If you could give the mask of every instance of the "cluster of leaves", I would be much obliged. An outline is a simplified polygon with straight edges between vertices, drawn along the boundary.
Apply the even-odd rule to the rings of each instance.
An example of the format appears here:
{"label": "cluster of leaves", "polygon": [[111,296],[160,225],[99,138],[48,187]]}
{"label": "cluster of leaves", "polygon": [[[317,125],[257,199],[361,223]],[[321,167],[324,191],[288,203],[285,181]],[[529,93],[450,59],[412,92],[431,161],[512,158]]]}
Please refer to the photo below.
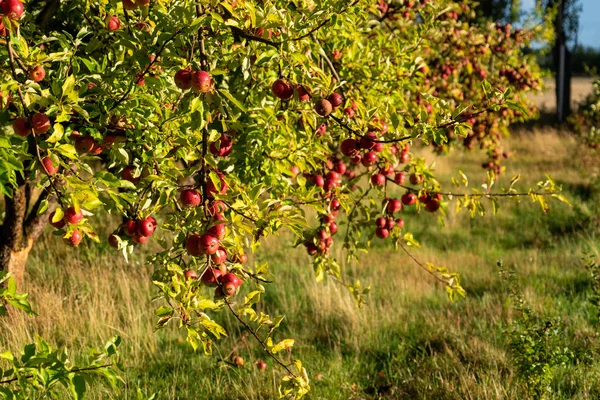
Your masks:
{"label": "cluster of leaves", "polygon": [[[119,374],[123,371],[123,367],[119,361],[114,359],[118,357],[118,349],[121,339],[117,336],[109,340],[102,349],[90,348],[86,362],[78,365],[72,365],[72,361],[65,349],[53,349],[42,337],[36,336],[36,342],[26,345],[21,351],[21,355],[15,355],[10,351],[0,352],[0,399],[15,400],[49,397],[54,398],[65,393],[65,387],[74,399],[83,399],[85,395],[87,386],[93,384],[99,378],[105,379],[115,390],[120,380]],[[31,315],[35,314],[27,298],[27,294],[17,293],[14,279],[9,275],[3,272],[0,276],[0,284],[6,284],[0,291],[0,317],[6,314],[5,304],[11,305]]]}
{"label": "cluster of leaves", "polygon": [[586,144],[592,149],[600,150],[600,79],[593,82],[593,91],[579,107],[578,111],[569,118],[569,122],[577,133],[582,136]]}
{"label": "cluster of leaves", "polygon": [[[281,395],[302,397],[310,386],[301,362],[280,360],[278,353],[293,346],[293,340],[275,338],[282,318],[257,313],[254,308],[272,277],[268,265],[248,265],[246,253],[257,251],[263,238],[289,228],[313,256],[317,280],[330,276],[343,283],[342,264],[328,253],[337,230],[336,214],[348,216],[343,244],[350,260],[369,248],[373,237],[387,238],[406,251],[419,243],[394,215],[409,206],[416,211],[405,214],[416,221],[427,211],[442,219],[451,200],[458,198],[459,208],[484,213],[483,199],[498,205],[491,188],[496,176],[493,167],[485,191],[466,194],[442,192],[431,165],[411,154],[409,143],[443,146],[455,135],[468,138],[484,112],[505,124],[527,112],[521,93],[535,86],[537,70],[522,59],[518,65],[528,83],[501,84],[496,65],[513,65],[522,56],[520,35],[508,35],[495,45],[507,47],[506,57],[493,57],[493,51],[451,55],[452,45],[467,49],[471,40],[483,44],[490,26],[469,17],[470,1],[420,1],[418,8],[399,18],[390,11],[415,2],[329,1],[194,1],[190,0],[122,1],[85,0],[61,3],[54,15],[62,24],[57,32],[34,17],[49,11],[30,1],[22,18],[2,17],[7,30],[0,53],[0,90],[2,97],[0,151],[11,156],[0,160],[0,191],[9,197],[22,182],[35,182],[43,192],[36,213],[49,214],[55,233],[77,247],[83,240],[100,241],[88,216],[104,212],[122,215],[125,221],[110,237],[110,244],[129,256],[156,230],[163,250],[149,259],[157,267],[153,278],[164,304],[156,312],[159,329],[172,322],[186,329],[189,343],[210,355],[213,342],[227,333],[210,315],[228,309],[284,370]],[[464,294],[458,275],[443,267],[415,262],[441,282],[452,297]],[[445,58],[472,65],[451,78],[445,89],[438,85],[441,72],[436,63]],[[561,190],[549,180],[528,194],[536,201]],[[358,283],[346,284],[360,305],[369,289]],[[401,201],[387,196],[393,184],[407,191]],[[234,295],[250,286],[243,303],[234,304]],[[318,213],[318,226],[312,226],[307,208]],[[499,195],[519,198],[511,187]],[[494,77],[492,86],[476,68]],[[497,137],[494,125],[484,131]]]}
{"label": "cluster of leaves", "polygon": [[536,315],[532,309],[528,307],[518,284],[515,269],[505,269],[501,261],[497,263],[505,284],[510,290],[509,296],[513,309],[519,317],[513,321],[507,333],[510,341],[510,346],[513,359],[518,369],[519,376],[524,383],[530,395],[535,399],[546,398],[552,393],[552,381],[558,368],[566,365],[574,359],[574,354],[568,347],[564,346],[564,326],[559,318],[546,319]]}

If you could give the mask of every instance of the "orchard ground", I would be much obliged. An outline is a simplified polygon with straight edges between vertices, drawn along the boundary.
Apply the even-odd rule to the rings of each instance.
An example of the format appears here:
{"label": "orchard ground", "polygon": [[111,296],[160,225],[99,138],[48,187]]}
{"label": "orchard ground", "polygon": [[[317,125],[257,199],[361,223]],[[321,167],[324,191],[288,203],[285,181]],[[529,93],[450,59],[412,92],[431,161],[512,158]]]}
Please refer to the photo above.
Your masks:
{"label": "orchard ground", "polygon": [[[509,168],[497,187],[507,186],[510,178],[520,172],[522,178],[516,186],[524,190],[550,174],[574,203],[573,208],[552,201],[550,214],[546,215],[526,197],[517,205],[511,200],[502,201],[500,216],[471,219],[464,211],[458,215],[451,211],[442,229],[433,215],[416,219],[406,212],[403,218],[423,246],[413,252],[418,258],[460,272],[467,298],[451,303],[443,289],[404,254],[373,238],[374,251],[346,270],[350,280],[359,279],[373,288],[364,308],[358,309],[346,289],[332,281],[316,284],[310,260],[303,247],[291,250],[284,239],[272,238],[264,244],[260,259],[250,262],[268,262],[277,273],[278,281],[268,286],[264,305],[272,316],[284,311],[287,316],[276,339],[293,336],[296,340],[292,356],[302,359],[311,376],[311,399],[368,399],[381,397],[415,399],[526,399],[525,390],[509,351],[507,328],[516,315],[507,299],[509,290],[500,277],[495,263],[500,259],[516,268],[524,296],[539,317],[562,317],[561,346],[568,346],[575,354],[573,361],[556,372],[553,383],[556,398],[596,399],[600,396],[600,341],[593,307],[589,301],[592,283],[581,259],[584,253],[600,254],[600,158],[567,133],[546,127],[516,129],[508,143],[512,157],[504,164]],[[39,316],[32,318],[16,312],[0,321],[0,348],[16,350],[33,340],[34,331],[56,345],[66,346],[74,355],[119,333],[124,341],[121,351],[127,370],[121,393],[115,394],[95,386],[89,394],[91,399],[134,399],[138,387],[145,394],[159,393],[159,399],[274,399],[280,371],[251,340],[244,341],[238,322],[225,312],[218,316],[232,335],[215,346],[213,358],[193,352],[185,340],[185,333],[173,327],[154,334],[152,267],[144,264],[145,255],[152,253],[153,245],[141,246],[128,264],[105,243],[100,246],[81,246],[77,249],[68,248],[48,230],[28,261],[27,290]],[[451,170],[461,169],[470,177],[470,187],[484,182],[485,174],[480,165],[483,155],[475,150],[469,153],[455,152],[446,157],[428,157],[437,162],[437,175],[449,190]],[[219,359],[227,359],[232,348],[246,360],[243,368],[231,367]],[[106,238],[117,224],[116,219],[102,228]],[[268,368],[260,372],[253,363],[263,358]]]}

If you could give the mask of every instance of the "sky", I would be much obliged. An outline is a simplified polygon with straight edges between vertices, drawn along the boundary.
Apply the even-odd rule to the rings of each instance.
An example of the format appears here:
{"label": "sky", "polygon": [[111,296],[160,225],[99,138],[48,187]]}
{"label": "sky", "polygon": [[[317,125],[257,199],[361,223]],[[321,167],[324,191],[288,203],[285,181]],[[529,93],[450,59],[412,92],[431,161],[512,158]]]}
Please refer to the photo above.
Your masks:
{"label": "sky", "polygon": [[[582,7],[582,11],[580,15],[580,24],[578,41],[580,45],[598,48],[600,48],[600,0],[579,0]],[[532,8],[535,3],[535,0],[523,0],[522,2],[524,10]]]}

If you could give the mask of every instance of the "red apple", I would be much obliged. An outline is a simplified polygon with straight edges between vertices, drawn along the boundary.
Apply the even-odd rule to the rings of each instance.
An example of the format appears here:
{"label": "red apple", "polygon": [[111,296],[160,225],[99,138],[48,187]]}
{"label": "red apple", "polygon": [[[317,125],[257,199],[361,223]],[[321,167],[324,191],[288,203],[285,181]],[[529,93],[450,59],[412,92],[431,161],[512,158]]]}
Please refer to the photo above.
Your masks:
{"label": "red apple", "polygon": [[108,238],[108,242],[110,246],[114,248],[118,248],[119,243],[119,239],[117,235],[115,234],[111,234]]}
{"label": "red apple", "polygon": [[265,370],[267,367],[267,365],[265,361],[261,360],[257,362],[256,365],[259,370]]}
{"label": "red apple", "polygon": [[378,158],[377,154],[374,152],[371,151],[366,153],[365,154],[362,160],[362,164],[366,167],[368,167],[375,164],[377,162]]}
{"label": "red apple", "polygon": [[338,108],[343,102],[343,98],[340,94],[336,93],[332,93],[326,98],[334,109]]}
{"label": "red apple", "polygon": [[325,123],[321,123],[323,124],[320,124],[316,131],[316,133],[318,136],[322,136],[326,133],[327,129],[327,125]]}
{"label": "red apple", "polygon": [[393,214],[398,212],[401,211],[402,207],[402,203],[400,200],[396,199],[390,199],[387,205],[386,210],[389,214]]}
{"label": "red apple", "polygon": [[214,264],[219,265],[225,263],[227,259],[227,254],[226,250],[222,247],[219,247],[219,248],[215,253],[211,255],[211,259]]}
{"label": "red apple", "polygon": [[5,0],[2,2],[0,2],[2,9],[3,14],[10,19],[15,20],[20,19],[24,11],[24,7],[21,1],[17,0]]}
{"label": "red apple", "polygon": [[387,224],[387,222],[386,218],[382,217],[380,217],[376,219],[375,223],[378,228],[385,228]]}
{"label": "red apple", "polygon": [[181,192],[180,196],[180,200],[184,207],[198,207],[201,203],[201,196],[199,192],[197,190],[193,189],[186,189]]}
{"label": "red apple", "polygon": [[123,5],[123,8],[127,10],[133,10],[137,8],[138,7],[135,1],[133,0],[124,0],[122,1]]}
{"label": "red apple", "polygon": [[400,218],[399,218],[394,222],[396,222],[396,226],[398,226],[401,230],[404,226],[404,220]]}
{"label": "red apple", "polygon": [[199,257],[203,255],[199,249],[199,245],[200,235],[194,234],[195,235],[190,235],[186,240],[186,244],[185,244],[187,252],[191,255],[195,257]]}
{"label": "red apple", "polygon": [[198,249],[201,254],[205,254],[212,255],[218,250],[219,246],[219,240],[214,236],[210,234],[202,234],[198,239]]}
{"label": "red apple", "polygon": [[37,66],[30,70],[28,74],[30,78],[31,79],[35,82],[39,82],[43,80],[44,79],[46,74],[45,70],[43,66],[37,65],[39,66]]}
{"label": "red apple", "polygon": [[211,76],[208,72],[204,71],[194,71],[191,75],[191,85],[193,89],[197,92],[206,93],[210,91],[212,84],[212,80]]}
{"label": "red apple", "polygon": [[217,286],[219,283],[221,279],[222,273],[220,269],[216,268],[208,268],[204,273],[201,278],[202,283],[208,286]]}
{"label": "red apple", "polygon": [[64,217],[58,221],[54,222],[52,222],[53,219],[56,213],[54,210],[50,215],[49,217],[49,221],[52,226],[58,229],[59,229],[63,228],[66,224],[65,220],[64,222]]}
{"label": "red apple", "polygon": [[148,239],[148,236],[140,235],[139,233],[135,233],[132,237],[132,239],[135,243],[142,244],[146,243]]}
{"label": "red apple", "polygon": [[184,272],[184,276],[186,280],[190,279],[192,280],[196,280],[198,279],[198,275],[196,271],[194,270],[187,270]]}
{"label": "red apple", "polygon": [[321,99],[316,102],[316,103],[314,108],[317,113],[318,114],[322,116],[328,116],[332,111],[332,106],[330,102],[325,99]]}
{"label": "red apple", "polygon": [[426,202],[425,207],[427,211],[432,213],[437,211],[440,207],[440,202],[436,199],[430,199]]}
{"label": "red apple", "polygon": [[415,204],[417,200],[417,196],[413,193],[407,193],[403,195],[401,199],[403,204],[407,206]]}
{"label": "red apple", "polygon": [[310,100],[310,93],[304,87],[299,85],[296,89],[297,94],[300,101],[306,101]]}
{"label": "red apple", "polygon": [[272,85],[271,89],[274,95],[278,98],[282,100],[286,100],[290,99],[293,95],[294,91],[293,86],[287,81],[283,79],[277,79]]}
{"label": "red apple", "polygon": [[59,170],[59,166],[58,164],[55,166],[52,161],[50,157],[44,157],[42,160],[42,164],[43,168],[47,173],[49,175],[53,175]]}
{"label": "red apple", "polygon": [[355,111],[350,107],[348,107],[344,109],[343,112],[348,118],[353,118],[355,114]]}
{"label": "red apple", "polygon": [[389,231],[385,228],[376,228],[376,229],[375,233],[378,238],[385,239],[389,236]]}
{"label": "red apple", "polygon": [[109,31],[115,31],[119,29],[121,24],[119,19],[118,17],[113,15],[114,16],[110,16],[107,20],[106,27]]}
{"label": "red apple", "polygon": [[137,231],[140,236],[150,237],[149,236],[154,232],[155,228],[155,223],[148,217],[137,222]]}
{"label": "red apple", "polygon": [[385,185],[386,181],[386,179],[384,175],[379,173],[375,174],[371,177],[371,183],[375,186],[381,186]]}
{"label": "red apple", "polygon": [[222,173],[218,173],[218,174],[220,181],[220,185],[221,189],[219,191],[211,179],[208,179],[206,183],[206,188],[208,195],[212,197],[213,196],[218,193],[223,194],[227,193],[228,186],[224,179],[224,175]]}
{"label": "red apple", "polygon": [[222,201],[218,200],[212,200],[208,205],[208,211],[209,215],[214,216],[220,214],[225,211],[226,211],[227,207]]}
{"label": "red apple", "polygon": [[136,169],[134,166],[127,166],[122,170],[121,175],[121,179],[129,181],[135,184],[136,183],[140,181],[140,177],[134,177],[134,173]]}
{"label": "red apple", "polygon": [[92,137],[88,136],[77,136],[75,139],[75,147],[77,151],[81,154],[90,153],[94,149],[95,143],[94,139]]}
{"label": "red apple", "polygon": [[192,74],[190,70],[186,69],[182,69],[178,71],[177,71],[174,76],[174,80],[177,87],[184,90],[190,89],[192,86]]}
{"label": "red apple", "polygon": [[31,120],[31,124],[35,133],[39,134],[43,134],[47,133],[51,126],[49,118],[43,113],[37,113],[32,116]]}
{"label": "red apple", "polygon": [[125,222],[124,229],[125,233],[129,236],[133,236],[137,231],[137,222],[134,220],[129,220]]}
{"label": "red apple", "polygon": [[69,238],[67,239],[69,244],[73,246],[73,247],[77,247],[80,243],[83,238],[81,233],[77,230],[74,230]]}
{"label": "red apple", "polygon": [[75,207],[68,207],[64,212],[64,217],[63,217],[66,223],[74,225],[78,224],[82,221],[84,217],[82,212],[81,209],[78,211],[75,210]]}
{"label": "red apple", "polygon": [[243,254],[239,254],[234,257],[234,262],[238,263],[243,265],[247,263],[248,259],[248,257],[246,254],[242,253]]}
{"label": "red apple", "polygon": [[350,157],[356,153],[356,152],[359,148],[359,142],[354,139],[346,139],[341,143],[340,148],[342,153],[346,156]]}
{"label": "red apple", "polygon": [[410,183],[414,185],[416,185],[420,184],[424,181],[424,177],[422,174],[414,173],[410,175]]}
{"label": "red apple", "polygon": [[394,182],[399,185],[404,185],[406,181],[406,173],[402,172],[398,172],[395,176],[394,178]]}
{"label": "red apple", "polygon": [[31,133],[31,126],[28,119],[24,117],[17,117],[13,122],[13,128],[16,134],[20,136],[26,137],[27,136]]}

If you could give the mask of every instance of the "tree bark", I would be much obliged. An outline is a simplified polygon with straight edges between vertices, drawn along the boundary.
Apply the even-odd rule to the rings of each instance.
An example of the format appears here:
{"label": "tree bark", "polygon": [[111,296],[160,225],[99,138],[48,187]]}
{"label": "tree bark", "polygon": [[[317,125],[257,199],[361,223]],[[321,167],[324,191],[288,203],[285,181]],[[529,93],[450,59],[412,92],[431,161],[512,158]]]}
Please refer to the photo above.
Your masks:
{"label": "tree bark", "polygon": [[[12,198],[5,196],[5,216],[0,231],[0,269],[12,273],[18,287],[22,287],[24,280],[26,262],[34,244],[41,234],[48,219],[48,214],[54,209],[54,198],[48,198],[47,191],[41,193],[33,207],[28,211],[28,206],[32,200],[33,192],[27,183],[21,183],[19,187],[15,190]],[[38,215],[41,206],[47,198],[49,206],[46,211]]]}

